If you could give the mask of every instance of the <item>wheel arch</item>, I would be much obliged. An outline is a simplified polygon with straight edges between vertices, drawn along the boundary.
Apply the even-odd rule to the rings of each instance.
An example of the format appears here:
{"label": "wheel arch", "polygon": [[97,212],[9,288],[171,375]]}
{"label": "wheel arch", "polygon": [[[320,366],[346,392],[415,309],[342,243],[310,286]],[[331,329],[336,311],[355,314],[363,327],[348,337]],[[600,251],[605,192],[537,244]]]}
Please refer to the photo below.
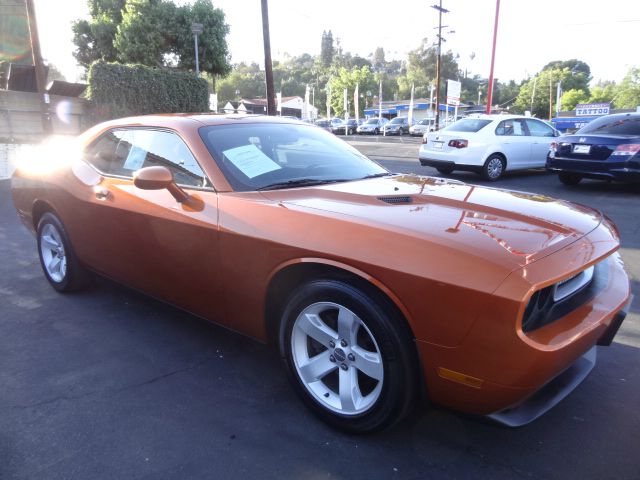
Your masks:
{"label": "wheel arch", "polygon": [[483,164],[484,165],[489,158],[494,155],[500,157],[504,162],[504,170],[506,171],[508,167],[509,163],[506,155],[501,150],[493,148],[492,148],[487,151],[491,152],[487,154],[484,159]]}
{"label": "wheel arch", "polygon": [[265,302],[265,325],[268,338],[270,342],[278,343],[278,339],[280,316],[291,291],[304,282],[319,278],[325,278],[339,280],[344,280],[372,295],[376,296],[386,303],[387,307],[392,308],[401,320],[408,334],[415,340],[415,336],[410,324],[410,316],[408,310],[397,296],[381,282],[372,276],[360,270],[338,262],[319,258],[305,258],[290,261],[280,266],[271,274],[267,283]]}
{"label": "wheel arch", "polygon": [[37,232],[38,224],[42,216],[46,213],[51,213],[60,218],[57,212],[50,203],[42,199],[38,199],[34,201],[31,211],[33,228]]}

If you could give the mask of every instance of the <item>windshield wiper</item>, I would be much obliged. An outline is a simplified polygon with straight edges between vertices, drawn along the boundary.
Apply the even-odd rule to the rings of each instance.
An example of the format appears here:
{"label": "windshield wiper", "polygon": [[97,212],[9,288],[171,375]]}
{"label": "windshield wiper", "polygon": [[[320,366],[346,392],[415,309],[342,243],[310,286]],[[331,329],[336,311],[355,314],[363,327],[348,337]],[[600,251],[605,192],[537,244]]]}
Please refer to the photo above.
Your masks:
{"label": "windshield wiper", "polygon": [[305,178],[301,178],[270,184],[256,189],[259,190],[272,190],[290,188],[308,186],[320,185],[332,183],[343,182],[348,181],[348,179],[319,179]]}
{"label": "windshield wiper", "polygon": [[387,176],[395,175],[394,173],[388,172],[382,172],[380,173],[372,174],[362,177],[362,179],[366,179],[382,177]]}

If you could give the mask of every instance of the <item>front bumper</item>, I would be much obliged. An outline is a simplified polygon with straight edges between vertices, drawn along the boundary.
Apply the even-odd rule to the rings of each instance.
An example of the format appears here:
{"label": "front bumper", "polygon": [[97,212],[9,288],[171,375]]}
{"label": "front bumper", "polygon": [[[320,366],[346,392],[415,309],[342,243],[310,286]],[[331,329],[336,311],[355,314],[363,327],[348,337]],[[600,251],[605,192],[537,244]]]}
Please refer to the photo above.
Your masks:
{"label": "front bumper", "polygon": [[[590,355],[581,360],[595,345],[606,345],[610,343],[626,315],[630,301],[630,285],[619,254],[613,252],[618,244],[604,221],[599,227],[581,239],[555,253],[534,262],[517,274],[513,274],[492,294],[496,299],[496,308],[480,313],[464,339],[457,345],[444,347],[423,341],[417,341],[430,399],[434,402],[468,413],[482,415],[493,415],[504,423],[516,426],[533,420],[551,408],[575,388],[585,378],[592,367],[588,366]],[[539,288],[566,278],[567,265],[586,266],[601,262],[607,270],[606,283],[589,299],[553,322],[526,333],[522,331],[521,320],[526,305],[520,292],[527,288]],[[506,420],[505,411],[514,411],[518,408],[517,419]]]}

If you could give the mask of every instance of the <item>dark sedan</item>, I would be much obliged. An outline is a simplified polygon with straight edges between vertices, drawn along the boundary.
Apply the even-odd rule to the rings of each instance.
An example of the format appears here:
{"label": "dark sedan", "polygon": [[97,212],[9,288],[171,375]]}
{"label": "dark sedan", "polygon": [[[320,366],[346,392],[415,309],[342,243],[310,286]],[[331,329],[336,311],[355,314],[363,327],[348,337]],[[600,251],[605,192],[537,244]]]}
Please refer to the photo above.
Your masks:
{"label": "dark sedan", "polygon": [[546,165],[547,170],[558,173],[561,182],[568,185],[574,185],[578,183],[584,178],[588,178],[618,181],[640,182],[640,113],[625,113],[604,116],[594,120],[573,134],[560,137],[557,142],[552,142]]}

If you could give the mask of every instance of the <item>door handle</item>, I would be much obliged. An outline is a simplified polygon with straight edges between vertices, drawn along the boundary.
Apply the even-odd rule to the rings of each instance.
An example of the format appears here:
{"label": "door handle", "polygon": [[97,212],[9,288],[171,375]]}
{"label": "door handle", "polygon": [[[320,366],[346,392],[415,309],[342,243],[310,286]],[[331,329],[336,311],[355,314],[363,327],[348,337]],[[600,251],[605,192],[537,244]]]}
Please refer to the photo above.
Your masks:
{"label": "door handle", "polygon": [[100,200],[105,200],[109,198],[110,194],[109,190],[104,187],[98,186],[94,186],[93,190],[94,190],[95,197]]}

